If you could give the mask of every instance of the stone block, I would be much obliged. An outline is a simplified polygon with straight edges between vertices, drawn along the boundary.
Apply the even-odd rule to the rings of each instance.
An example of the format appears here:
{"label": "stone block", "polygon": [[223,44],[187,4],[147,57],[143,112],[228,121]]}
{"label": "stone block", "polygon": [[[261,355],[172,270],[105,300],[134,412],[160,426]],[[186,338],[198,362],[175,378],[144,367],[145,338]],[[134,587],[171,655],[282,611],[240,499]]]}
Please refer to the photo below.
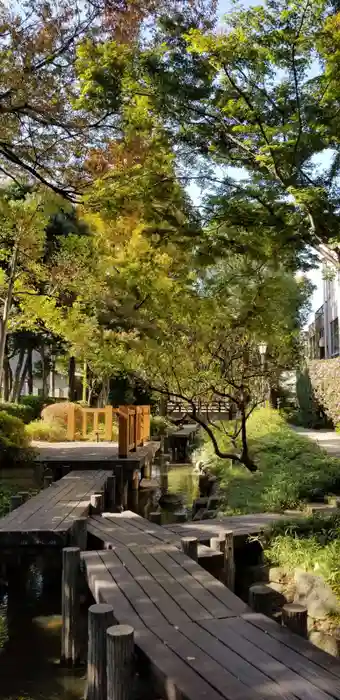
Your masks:
{"label": "stone block", "polygon": [[339,656],[339,640],[335,637],[321,631],[312,630],[309,634],[309,641],[316,646],[329,654],[335,656]]}
{"label": "stone block", "polygon": [[268,575],[269,581],[274,583],[281,584],[286,582],[287,576],[287,575],[285,571],[282,567],[270,567],[268,571]]}
{"label": "stone block", "polygon": [[294,602],[300,603],[308,608],[308,615],[316,619],[322,619],[331,613],[339,612],[339,605],[336,596],[330,588],[325,582],[322,577],[308,573],[302,570],[296,569],[294,573],[294,581],[296,589]]}

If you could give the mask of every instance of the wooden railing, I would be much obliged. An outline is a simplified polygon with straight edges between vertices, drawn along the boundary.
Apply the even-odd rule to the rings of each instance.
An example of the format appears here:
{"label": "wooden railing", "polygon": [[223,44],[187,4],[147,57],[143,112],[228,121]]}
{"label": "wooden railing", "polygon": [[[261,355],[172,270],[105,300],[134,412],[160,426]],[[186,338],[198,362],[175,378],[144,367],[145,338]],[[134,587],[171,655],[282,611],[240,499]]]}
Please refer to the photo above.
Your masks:
{"label": "wooden railing", "polygon": [[[229,402],[225,400],[217,401],[206,402],[198,401],[196,405],[197,412],[202,414],[205,413],[228,413],[230,406]],[[167,401],[167,414],[182,414],[189,413],[193,410],[190,405],[180,401]]]}
{"label": "wooden railing", "polygon": [[[150,438],[150,406],[120,406],[116,408],[109,406],[102,408],[92,408],[84,407],[74,404],[70,404],[68,409],[67,424],[67,440],[74,441],[78,433],[80,439],[85,439],[88,433],[89,418],[92,429],[91,431],[99,441],[100,433],[104,440],[109,441],[113,441],[113,420],[116,419],[118,423],[118,449],[119,457],[127,457],[129,453],[134,451],[146,441]],[[100,418],[104,418],[104,428],[100,432]]]}

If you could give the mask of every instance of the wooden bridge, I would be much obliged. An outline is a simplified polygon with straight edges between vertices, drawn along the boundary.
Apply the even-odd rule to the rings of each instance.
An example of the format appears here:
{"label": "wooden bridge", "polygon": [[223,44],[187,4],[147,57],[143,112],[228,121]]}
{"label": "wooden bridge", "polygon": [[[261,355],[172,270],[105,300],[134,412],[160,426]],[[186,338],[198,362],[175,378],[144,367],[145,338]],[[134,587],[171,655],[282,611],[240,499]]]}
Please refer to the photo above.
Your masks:
{"label": "wooden bridge", "polygon": [[[72,664],[78,660],[78,637],[79,575],[81,571],[96,604],[89,611],[89,628],[88,697],[129,700],[132,678],[136,670],[145,674],[154,691],[167,700],[340,700],[340,662],[261,614],[252,611],[232,590],[202,567],[196,538],[190,537],[183,540],[183,532],[153,524],[129,511],[121,513],[101,512],[112,497],[110,486],[111,472],[85,471],[71,473],[19,507],[0,521],[0,548],[21,551],[29,545],[63,547],[62,659]],[[233,566],[232,531],[225,530],[222,520],[213,534],[223,531],[230,544],[223,554],[224,574]],[[114,651],[119,636],[131,641],[121,650],[124,661],[121,669]],[[132,627],[136,656],[132,654]],[[124,686],[117,695],[117,682]],[[233,526],[232,517],[227,522]]]}

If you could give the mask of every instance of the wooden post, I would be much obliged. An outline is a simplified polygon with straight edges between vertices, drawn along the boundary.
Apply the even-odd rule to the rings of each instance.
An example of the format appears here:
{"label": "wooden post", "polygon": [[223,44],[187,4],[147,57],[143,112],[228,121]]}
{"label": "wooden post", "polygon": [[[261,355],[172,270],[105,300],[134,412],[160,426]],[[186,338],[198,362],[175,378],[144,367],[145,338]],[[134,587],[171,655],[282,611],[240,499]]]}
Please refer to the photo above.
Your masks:
{"label": "wooden post", "polygon": [[133,685],[133,667],[134,645],[134,632],[133,628],[127,625],[117,625],[108,628],[107,633],[107,700],[131,700],[132,689]]}
{"label": "wooden post", "polygon": [[22,505],[22,496],[19,494],[15,494],[17,495],[12,495],[10,499],[10,510],[12,511]]}
{"label": "wooden post", "polygon": [[212,537],[210,540],[210,548],[214,550],[215,551],[219,551],[223,553],[225,552],[226,541],[223,533],[222,535],[216,537]]}
{"label": "wooden post", "polygon": [[262,613],[268,616],[271,616],[273,612],[273,591],[270,587],[265,584],[255,584],[250,587],[249,592],[249,604],[252,609],[256,612]]}
{"label": "wooden post", "polygon": [[307,638],[307,621],[308,611],[306,606],[294,603],[289,604],[285,604],[282,608],[282,625],[287,627],[290,631],[295,633],[303,637]]}
{"label": "wooden post", "polygon": [[235,570],[234,549],[234,545],[233,530],[225,531],[225,539],[224,562],[224,581],[226,586],[233,592],[235,588]]}
{"label": "wooden post", "polygon": [[82,517],[75,520],[73,525],[72,532],[72,539],[75,546],[79,547],[81,551],[85,551],[87,547],[87,517]]}
{"label": "wooden post", "polygon": [[107,676],[106,672],[107,658],[106,646],[107,634],[107,629],[114,624],[115,621],[112,606],[107,604],[94,604],[89,608],[88,615],[88,646],[87,669],[87,677],[86,700],[106,700],[107,688]]}
{"label": "wooden post", "polygon": [[29,492],[25,491],[21,492],[20,491],[18,495],[21,497],[22,500],[22,503],[25,503],[29,498]]}
{"label": "wooden post", "polygon": [[108,441],[112,441],[113,427],[113,408],[110,404],[105,407],[105,440]]}
{"label": "wooden post", "polygon": [[72,441],[74,441],[75,437],[75,427],[76,429],[75,420],[75,404],[71,403],[70,403],[68,407],[67,424],[67,440]]}
{"label": "wooden post", "polygon": [[182,547],[184,553],[192,559],[196,561],[198,560],[198,539],[194,537],[185,537],[181,539],[181,543]]}
{"label": "wooden post", "polygon": [[151,467],[149,461],[146,461],[143,468],[143,478],[148,479],[152,478],[151,477]]}
{"label": "wooden post", "polygon": [[119,445],[118,450],[119,454],[119,458],[126,458],[128,454],[129,449],[128,442],[128,435],[129,431],[128,428],[129,414],[127,406],[119,406]]}
{"label": "wooden post", "polygon": [[90,509],[92,514],[100,514],[103,512],[104,504],[104,496],[102,492],[98,492],[91,495],[90,502]]}
{"label": "wooden post", "polygon": [[49,487],[53,482],[53,476],[51,475],[44,475],[43,482],[43,487],[44,489]]}
{"label": "wooden post", "polygon": [[110,512],[110,510],[112,511],[115,505],[116,497],[116,479],[115,475],[110,475],[107,480],[106,487],[106,502],[107,500],[106,506]]}
{"label": "wooden post", "polygon": [[187,522],[187,512],[183,510],[182,511],[178,511],[174,512],[174,522],[176,523],[180,523]]}
{"label": "wooden post", "polygon": [[162,524],[162,513],[157,511],[153,512],[152,511],[149,515],[149,519],[152,523],[160,525]]}
{"label": "wooden post", "polygon": [[87,434],[87,420],[88,412],[84,407],[82,410],[82,434],[83,438],[86,438]]}
{"label": "wooden post", "polygon": [[61,650],[61,662],[68,666],[76,666],[79,661],[79,594],[80,572],[80,549],[77,547],[69,547],[62,550],[62,627]]}

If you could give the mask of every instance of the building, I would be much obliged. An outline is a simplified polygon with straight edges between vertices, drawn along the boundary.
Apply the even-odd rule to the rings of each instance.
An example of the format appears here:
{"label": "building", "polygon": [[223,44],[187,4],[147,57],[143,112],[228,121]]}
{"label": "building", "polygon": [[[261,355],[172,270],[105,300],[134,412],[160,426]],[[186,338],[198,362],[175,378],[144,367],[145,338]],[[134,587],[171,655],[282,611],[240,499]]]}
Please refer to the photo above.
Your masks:
{"label": "building", "polygon": [[337,258],[331,251],[327,251],[327,255],[323,260],[323,304],[315,313],[314,321],[310,324],[306,332],[305,338],[306,354],[309,359],[326,359],[339,356],[340,352],[339,322],[340,312],[340,280],[339,263]]}

